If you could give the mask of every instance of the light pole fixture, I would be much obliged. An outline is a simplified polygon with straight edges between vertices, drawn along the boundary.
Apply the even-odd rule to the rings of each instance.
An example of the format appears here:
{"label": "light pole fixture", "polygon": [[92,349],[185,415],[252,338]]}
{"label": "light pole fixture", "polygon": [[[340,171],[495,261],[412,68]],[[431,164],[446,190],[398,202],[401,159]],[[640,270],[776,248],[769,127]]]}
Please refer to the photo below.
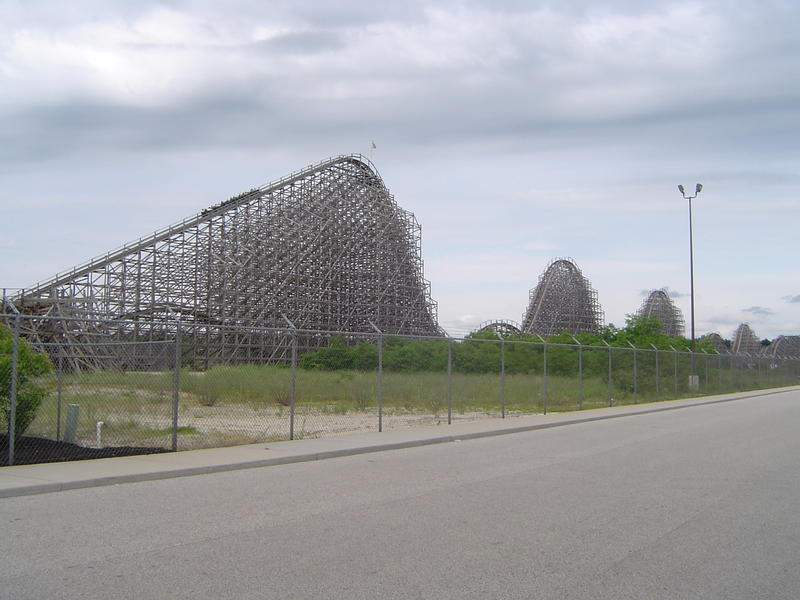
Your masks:
{"label": "light pole fixture", "polygon": [[693,264],[693,237],[692,214],[692,199],[696,198],[703,188],[703,184],[697,183],[695,189],[694,195],[687,195],[683,185],[678,185],[678,188],[684,199],[688,199],[689,217],[689,238],[690,260],[690,287],[691,305],[690,309],[691,333],[691,351],[692,355],[691,362],[691,376],[695,375],[695,315],[694,283]]}

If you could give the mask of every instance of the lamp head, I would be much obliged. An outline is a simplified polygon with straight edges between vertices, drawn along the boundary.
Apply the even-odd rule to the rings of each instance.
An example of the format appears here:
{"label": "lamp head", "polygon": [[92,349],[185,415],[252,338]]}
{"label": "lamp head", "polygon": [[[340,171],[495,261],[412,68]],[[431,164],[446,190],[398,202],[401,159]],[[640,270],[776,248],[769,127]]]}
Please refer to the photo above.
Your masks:
{"label": "lamp head", "polygon": [[702,191],[703,187],[703,185],[699,183],[697,185],[696,183],[696,188],[695,193],[698,194]]}
{"label": "lamp head", "polygon": [[683,185],[678,185],[678,188],[681,194],[685,194],[684,187]]}

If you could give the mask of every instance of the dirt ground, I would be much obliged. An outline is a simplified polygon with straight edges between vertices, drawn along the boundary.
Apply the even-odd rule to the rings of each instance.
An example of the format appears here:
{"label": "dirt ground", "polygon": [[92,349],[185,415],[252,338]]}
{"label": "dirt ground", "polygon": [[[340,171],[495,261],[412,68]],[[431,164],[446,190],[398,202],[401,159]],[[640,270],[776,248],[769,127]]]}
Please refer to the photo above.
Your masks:
{"label": "dirt ground", "polygon": [[[51,428],[23,437],[17,441],[14,464],[29,464],[125,456],[165,452],[172,423],[171,415],[162,410],[160,414],[148,413],[142,414],[125,413],[119,416],[105,416],[103,446],[98,448],[93,434],[78,435],[77,444],[60,442],[46,437]],[[184,409],[179,415],[178,449],[185,450],[289,439],[289,412],[281,407],[255,408],[244,405],[220,405],[211,407],[195,406]],[[294,439],[324,437],[363,431],[375,431],[378,427],[377,409],[339,414],[304,406],[298,408],[294,422]],[[384,430],[447,424],[447,413],[434,414],[421,412],[386,410],[382,424]],[[491,416],[481,412],[453,413],[453,421],[475,420]],[[6,434],[0,436],[0,467],[8,463]],[[112,433],[115,420],[126,425],[136,424],[132,436],[124,431],[118,434]]]}

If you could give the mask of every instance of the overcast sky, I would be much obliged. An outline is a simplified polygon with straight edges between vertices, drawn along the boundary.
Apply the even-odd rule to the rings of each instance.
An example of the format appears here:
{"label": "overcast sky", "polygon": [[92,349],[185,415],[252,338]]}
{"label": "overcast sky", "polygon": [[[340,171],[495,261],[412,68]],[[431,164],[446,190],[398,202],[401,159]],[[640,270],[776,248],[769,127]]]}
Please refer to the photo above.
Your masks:
{"label": "overcast sky", "polygon": [[530,290],[553,257],[572,257],[596,289],[608,322],[622,325],[651,289],[667,287],[689,322],[688,209],[675,186],[706,186],[693,205],[697,334],[716,331],[729,338],[739,322],[748,322],[760,338],[800,333],[800,276],[797,269],[800,220],[800,5],[793,1],[670,2],[614,1],[399,2],[359,1],[145,1],[73,0],[69,2],[0,0],[0,286],[25,287],[236,194],[332,155],[362,152],[373,160],[399,205],[413,212],[422,226],[424,263],[441,323],[451,334],[463,334],[486,319],[522,319]]}

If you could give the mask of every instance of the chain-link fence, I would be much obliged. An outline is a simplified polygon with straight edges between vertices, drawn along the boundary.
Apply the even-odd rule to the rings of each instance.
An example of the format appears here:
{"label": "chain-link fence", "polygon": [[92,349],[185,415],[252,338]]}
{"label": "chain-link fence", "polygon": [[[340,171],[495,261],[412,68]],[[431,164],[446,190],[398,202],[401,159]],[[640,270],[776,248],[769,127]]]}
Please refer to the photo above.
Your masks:
{"label": "chain-link fence", "polygon": [[[16,314],[0,314],[0,394],[4,432],[0,434],[0,465],[102,457],[334,435],[352,431],[383,430],[417,425],[446,424],[461,420],[574,410],[799,384],[800,358],[696,353],[650,348],[595,346],[495,339],[410,337],[382,333],[326,332],[295,329],[252,329],[171,322],[116,321],[103,323]],[[211,357],[202,345],[210,339],[227,353]]]}

